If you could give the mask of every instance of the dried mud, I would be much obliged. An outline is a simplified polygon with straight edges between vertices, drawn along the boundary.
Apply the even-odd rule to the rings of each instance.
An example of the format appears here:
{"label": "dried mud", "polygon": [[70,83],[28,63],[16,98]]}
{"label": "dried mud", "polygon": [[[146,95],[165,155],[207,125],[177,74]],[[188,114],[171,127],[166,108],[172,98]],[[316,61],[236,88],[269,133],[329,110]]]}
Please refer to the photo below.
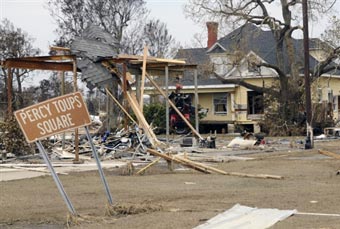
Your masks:
{"label": "dried mud", "polygon": [[[340,140],[316,143],[314,150],[301,150],[260,153],[250,155],[256,160],[246,161],[235,161],[227,163],[209,164],[228,172],[235,172],[278,175],[284,176],[284,180],[246,178],[213,174],[204,174],[190,170],[181,170],[169,171],[166,163],[159,163],[150,169],[142,176],[130,176],[124,175],[121,169],[113,169],[105,170],[106,177],[116,206],[116,214],[107,214],[112,206],[108,206],[103,186],[97,171],[76,173],[59,176],[65,189],[80,217],[69,221],[72,228],[150,228],[165,229],[193,228],[220,213],[230,208],[237,203],[253,207],[263,208],[296,209],[300,212],[340,214],[340,175],[336,174],[340,167],[340,161],[335,159],[318,154],[317,148],[339,153]],[[0,228],[67,228],[68,214],[67,209],[50,175],[28,179],[0,182]],[[276,229],[297,228],[340,228],[340,217],[295,215],[271,227]]]}

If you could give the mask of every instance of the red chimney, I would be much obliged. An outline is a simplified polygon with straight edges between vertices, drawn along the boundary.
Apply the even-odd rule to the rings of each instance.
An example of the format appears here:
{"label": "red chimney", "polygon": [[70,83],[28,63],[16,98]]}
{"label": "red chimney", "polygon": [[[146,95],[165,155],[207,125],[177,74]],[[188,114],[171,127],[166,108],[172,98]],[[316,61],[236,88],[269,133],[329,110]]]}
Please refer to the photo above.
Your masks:
{"label": "red chimney", "polygon": [[207,48],[209,49],[212,45],[216,43],[217,39],[218,29],[218,23],[216,22],[208,22],[206,23],[208,31],[208,35]]}

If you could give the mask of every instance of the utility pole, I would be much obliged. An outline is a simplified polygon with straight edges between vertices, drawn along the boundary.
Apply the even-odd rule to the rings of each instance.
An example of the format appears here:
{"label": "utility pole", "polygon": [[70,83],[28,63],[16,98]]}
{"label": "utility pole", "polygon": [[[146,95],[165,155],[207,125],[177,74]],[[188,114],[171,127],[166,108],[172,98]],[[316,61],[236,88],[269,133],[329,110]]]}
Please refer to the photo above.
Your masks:
{"label": "utility pole", "polygon": [[307,0],[302,0],[303,20],[303,32],[304,40],[303,38],[304,44],[304,68],[305,90],[305,98],[306,96],[305,104],[306,114],[307,134],[306,138],[305,149],[309,149],[313,148],[313,129],[311,124],[312,118],[311,96],[310,82],[309,65],[309,41],[308,20],[308,7]]}

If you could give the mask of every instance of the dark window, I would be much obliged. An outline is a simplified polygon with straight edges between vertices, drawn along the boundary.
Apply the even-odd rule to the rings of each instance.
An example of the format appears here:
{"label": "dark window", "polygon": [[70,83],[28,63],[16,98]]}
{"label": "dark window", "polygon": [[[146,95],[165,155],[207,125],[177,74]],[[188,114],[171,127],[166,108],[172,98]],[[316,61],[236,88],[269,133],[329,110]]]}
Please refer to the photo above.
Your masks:
{"label": "dark window", "polygon": [[216,114],[227,114],[227,93],[217,93],[213,95],[214,112]]}
{"label": "dark window", "polygon": [[263,95],[264,94],[253,91],[248,91],[248,114],[262,114],[264,113],[263,104]]}

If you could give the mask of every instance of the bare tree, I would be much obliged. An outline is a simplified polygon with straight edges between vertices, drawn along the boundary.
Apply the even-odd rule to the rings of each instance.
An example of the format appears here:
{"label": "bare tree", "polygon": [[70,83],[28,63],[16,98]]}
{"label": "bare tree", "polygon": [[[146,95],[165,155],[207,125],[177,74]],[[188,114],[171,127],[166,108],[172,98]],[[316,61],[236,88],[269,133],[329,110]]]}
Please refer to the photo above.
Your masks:
{"label": "bare tree", "polygon": [[[4,60],[10,58],[19,58],[21,57],[38,55],[40,51],[34,48],[32,44],[33,40],[27,33],[23,31],[19,28],[15,28],[13,24],[9,20],[5,19],[0,23],[0,60]],[[28,74],[30,71],[26,69],[12,69],[12,73],[15,80],[13,87],[17,90],[16,96],[18,109],[23,106],[23,102],[22,93],[23,93],[22,86],[23,81],[27,78]],[[0,77],[3,81],[5,85],[2,89],[4,94],[6,95],[7,81],[7,69],[2,68],[0,73]]]}
{"label": "bare tree", "polygon": [[171,45],[175,44],[174,43],[174,39],[169,33],[165,23],[163,23],[159,20],[150,20],[145,24],[144,29],[144,34],[145,40],[149,47],[149,52],[151,56],[161,57],[165,57],[169,56],[171,49]]}
{"label": "bare tree", "polygon": [[61,46],[67,45],[75,36],[80,36],[81,32],[90,24],[99,25],[103,30],[112,35],[112,44],[116,49],[118,53],[140,54],[145,44],[149,44],[149,51],[151,55],[162,57],[170,56],[174,47],[178,45],[169,33],[165,23],[163,23],[158,20],[147,20],[148,12],[145,0],[99,0],[95,1],[89,0],[48,0],[48,7],[51,14],[55,19],[58,26],[57,32],[60,36],[56,43]]}
{"label": "bare tree", "polygon": [[321,36],[323,40],[324,40],[330,44],[334,47],[340,47],[340,18],[334,15],[335,16],[330,17],[329,20],[329,26]]}
{"label": "bare tree", "polygon": [[126,53],[134,55],[140,54],[141,53],[143,49],[145,44],[144,41],[144,36],[141,28],[143,28],[144,24],[144,20],[141,20],[127,27],[125,33],[124,39],[121,42],[121,47],[122,47],[121,51],[122,53]]}
{"label": "bare tree", "polygon": [[58,27],[57,31],[61,39],[64,43],[68,43],[73,38],[80,35],[83,30],[90,24],[94,24],[98,25],[107,32],[112,35],[116,43],[112,44],[116,47],[118,52],[123,49],[122,44],[122,40],[129,36],[125,33],[125,29],[131,24],[143,18],[148,12],[146,8],[146,2],[143,0],[98,0],[94,1],[90,0],[48,0],[48,8],[51,14],[56,20]]}
{"label": "bare tree", "polygon": [[[236,83],[254,90],[269,93],[277,99],[279,105],[278,112],[283,120],[291,121],[296,119],[296,115],[300,109],[299,105],[302,100],[304,91],[300,73],[302,66],[299,59],[297,58],[294,43],[293,33],[298,30],[302,30],[301,21],[302,16],[301,7],[301,1],[293,0],[282,0],[278,1],[270,0],[218,0],[214,1],[204,0],[190,0],[186,7],[186,13],[197,22],[204,22],[210,20],[214,20],[219,21],[222,25],[234,26],[249,23],[253,24],[259,27],[263,27],[271,31],[275,40],[276,61],[275,65],[259,61],[252,63],[258,67],[262,66],[273,69],[277,73],[279,81],[278,88],[268,88],[258,87],[248,83],[241,79],[231,80],[222,78],[225,83]],[[309,2],[311,19],[316,19],[320,12],[324,13],[330,10],[334,4],[334,0],[314,0]],[[330,50],[328,58],[324,61],[320,62],[318,66],[311,74],[317,77],[329,70],[330,65],[339,54],[339,48]]]}

